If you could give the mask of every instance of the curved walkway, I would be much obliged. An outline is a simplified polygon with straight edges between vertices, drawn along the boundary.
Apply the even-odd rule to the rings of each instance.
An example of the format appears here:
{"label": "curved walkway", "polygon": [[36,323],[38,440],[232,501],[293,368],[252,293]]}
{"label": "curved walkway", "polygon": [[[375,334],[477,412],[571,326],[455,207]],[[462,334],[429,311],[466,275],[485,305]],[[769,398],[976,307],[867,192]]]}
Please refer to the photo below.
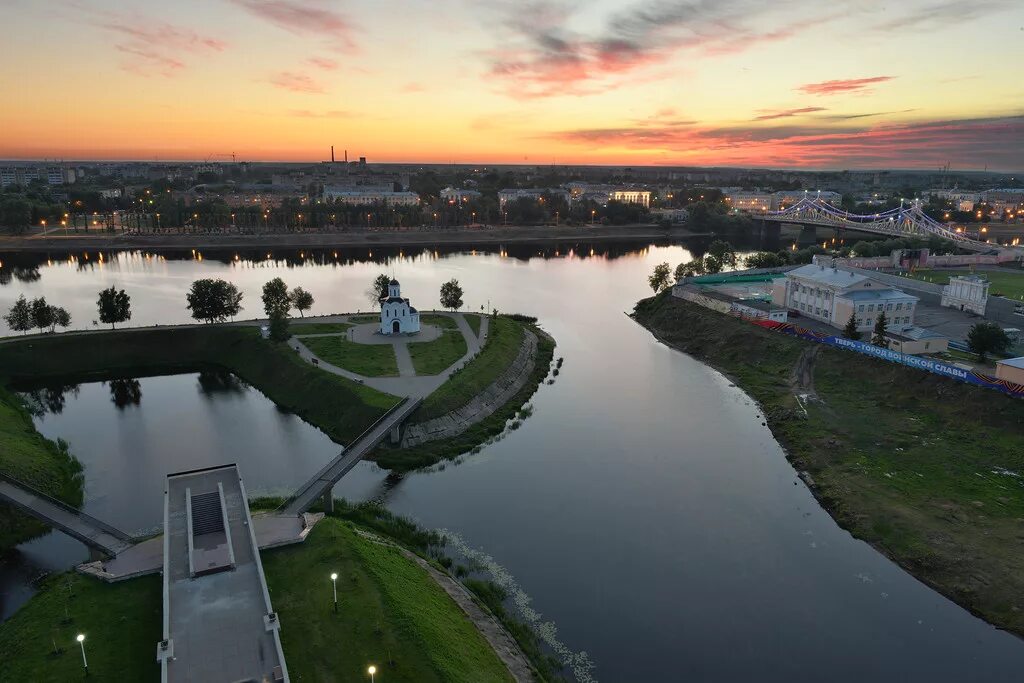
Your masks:
{"label": "curved walkway", "polygon": [[[400,338],[392,342],[380,342],[394,344],[400,372],[400,377],[370,377],[361,375],[328,363],[320,359],[302,343],[301,338],[292,337],[288,343],[304,359],[312,363],[315,359],[318,368],[347,378],[383,392],[397,396],[421,398],[425,397],[444,384],[453,372],[464,365],[477,354],[482,347],[482,341],[486,339],[489,323],[488,317],[482,315],[479,339],[473,332],[463,314],[437,311],[422,311],[421,315],[427,314],[445,316],[453,319],[467,344],[467,353],[440,374],[427,376],[415,375],[406,344],[413,343],[407,338]],[[341,315],[305,319],[305,322],[327,323],[332,322],[348,322],[350,315]],[[407,366],[403,373],[403,358],[399,353],[404,353]]]}

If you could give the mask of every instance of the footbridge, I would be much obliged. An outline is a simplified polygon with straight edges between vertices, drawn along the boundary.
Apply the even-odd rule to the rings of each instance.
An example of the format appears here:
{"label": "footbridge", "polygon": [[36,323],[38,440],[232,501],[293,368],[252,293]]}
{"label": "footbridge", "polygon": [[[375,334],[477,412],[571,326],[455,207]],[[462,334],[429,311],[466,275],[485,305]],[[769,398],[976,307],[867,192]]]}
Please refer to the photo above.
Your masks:
{"label": "footbridge", "polygon": [[75,538],[88,546],[114,558],[134,545],[134,539],[127,534],[12,477],[0,474],[0,500],[6,501],[22,511]]}
{"label": "footbridge", "polygon": [[867,215],[854,214],[832,205],[816,197],[805,197],[795,204],[782,210],[762,213],[759,217],[766,221],[783,222],[846,229],[898,237],[922,237],[935,236],[955,242],[959,247],[981,253],[1000,251],[999,245],[976,240],[929,217],[917,203]]}
{"label": "footbridge", "polygon": [[420,405],[422,398],[407,398],[391,409],[353,441],[335,458],[298,489],[277,511],[280,515],[299,515],[307,511],[318,500],[323,497],[327,498],[329,508],[331,491],[336,483],[386,437],[392,432],[396,434],[400,426]]}

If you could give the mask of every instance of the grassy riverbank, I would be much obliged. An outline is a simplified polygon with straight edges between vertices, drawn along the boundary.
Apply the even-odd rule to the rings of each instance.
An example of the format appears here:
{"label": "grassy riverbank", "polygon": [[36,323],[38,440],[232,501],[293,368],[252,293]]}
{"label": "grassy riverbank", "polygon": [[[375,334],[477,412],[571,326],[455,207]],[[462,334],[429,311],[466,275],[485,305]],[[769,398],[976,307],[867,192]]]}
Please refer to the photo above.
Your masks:
{"label": "grassy riverbank", "polygon": [[[429,442],[413,447],[398,449],[383,445],[373,452],[370,459],[391,470],[406,471],[452,459],[478,448],[490,439],[505,430],[507,421],[512,419],[529,400],[548,374],[555,347],[555,341],[537,328],[532,329],[538,337],[538,348],[533,371],[523,388],[500,408],[456,437]],[[491,319],[487,343],[482,351],[462,369],[456,372],[448,382],[428,397],[410,420],[411,423],[422,422],[465,405],[494,381],[508,368],[518,353],[526,327],[523,323],[506,318]]]}
{"label": "grassy riverbank", "polygon": [[[329,517],[320,522],[304,544],[263,552],[263,561],[272,600],[282,622],[281,639],[292,680],[361,680],[369,664],[375,664],[387,681],[510,681],[507,670],[466,616],[425,571],[392,546],[382,545],[359,534],[353,524]],[[159,681],[159,668],[153,655],[161,633],[160,577],[146,577],[112,585],[71,573],[46,579],[41,591],[0,628],[0,681],[64,681],[82,678],[81,660],[74,634],[85,633],[91,675],[101,680]],[[339,611],[333,611],[329,573],[338,572]],[[52,655],[54,641],[65,650],[62,655]],[[65,623],[65,605],[72,619]]]}
{"label": "grassy riverbank", "polygon": [[[820,346],[812,364],[813,386],[797,386],[791,374],[798,360],[811,343],[764,330],[665,294],[639,302],[634,317],[663,341],[727,373],[763,407],[768,423],[796,469],[810,473],[818,499],[840,524],[905,567],[912,574],[995,625],[1024,634],[1024,546],[1021,542],[1024,516],[1024,401],[860,355]],[[821,400],[807,402],[805,414],[794,394],[812,392]]]}
{"label": "grassy riverbank", "polygon": [[[83,489],[80,464],[70,455],[66,444],[51,442],[36,431],[30,415],[17,397],[0,387],[0,473],[13,477],[71,505],[78,506],[82,503]],[[0,550],[6,549],[46,532],[49,527],[3,504],[0,508]]]}
{"label": "grassy riverbank", "polygon": [[330,364],[367,377],[393,377],[399,374],[394,348],[389,344],[371,345],[352,342],[340,335],[330,337],[307,337],[299,340],[320,359]]}
{"label": "grassy riverbank", "polygon": [[5,383],[25,381],[40,385],[52,380],[63,383],[186,372],[213,367],[230,371],[261,391],[279,406],[293,412],[321,429],[337,442],[346,444],[397,402],[395,398],[333,374],[322,371],[303,361],[287,346],[262,339],[257,328],[232,326],[203,326],[189,328],[141,329],[80,335],[49,335],[6,343],[0,351],[0,378]]}

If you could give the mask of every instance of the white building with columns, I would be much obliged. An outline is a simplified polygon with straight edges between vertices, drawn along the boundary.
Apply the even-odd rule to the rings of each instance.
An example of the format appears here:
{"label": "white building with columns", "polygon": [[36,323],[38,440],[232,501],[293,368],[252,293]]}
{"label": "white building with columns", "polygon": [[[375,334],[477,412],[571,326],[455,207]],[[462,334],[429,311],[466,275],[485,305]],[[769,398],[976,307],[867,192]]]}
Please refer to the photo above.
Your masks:
{"label": "white building with columns", "polygon": [[388,285],[388,295],[381,298],[380,330],[381,334],[390,335],[419,333],[420,329],[419,312],[410,305],[409,299],[401,297],[400,283],[393,278]]}

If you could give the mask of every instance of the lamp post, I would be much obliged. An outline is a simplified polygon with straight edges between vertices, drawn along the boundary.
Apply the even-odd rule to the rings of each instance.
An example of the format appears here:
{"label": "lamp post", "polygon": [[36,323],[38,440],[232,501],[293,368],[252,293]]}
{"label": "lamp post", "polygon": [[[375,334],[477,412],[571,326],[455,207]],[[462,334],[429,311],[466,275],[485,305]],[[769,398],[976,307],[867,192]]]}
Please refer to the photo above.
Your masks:
{"label": "lamp post", "polygon": [[84,670],[85,668],[85,673],[88,677],[88,665],[85,651],[84,646],[85,634],[78,634],[76,639],[79,644],[81,648]]}
{"label": "lamp post", "polygon": [[332,582],[333,593],[334,609],[337,613],[337,598],[336,581],[338,577],[338,573],[333,573],[329,576]]}
{"label": "lamp post", "polygon": [[375,674],[377,670],[375,666],[374,665],[370,665],[367,670],[371,678],[371,683],[374,683],[375,675]]}

